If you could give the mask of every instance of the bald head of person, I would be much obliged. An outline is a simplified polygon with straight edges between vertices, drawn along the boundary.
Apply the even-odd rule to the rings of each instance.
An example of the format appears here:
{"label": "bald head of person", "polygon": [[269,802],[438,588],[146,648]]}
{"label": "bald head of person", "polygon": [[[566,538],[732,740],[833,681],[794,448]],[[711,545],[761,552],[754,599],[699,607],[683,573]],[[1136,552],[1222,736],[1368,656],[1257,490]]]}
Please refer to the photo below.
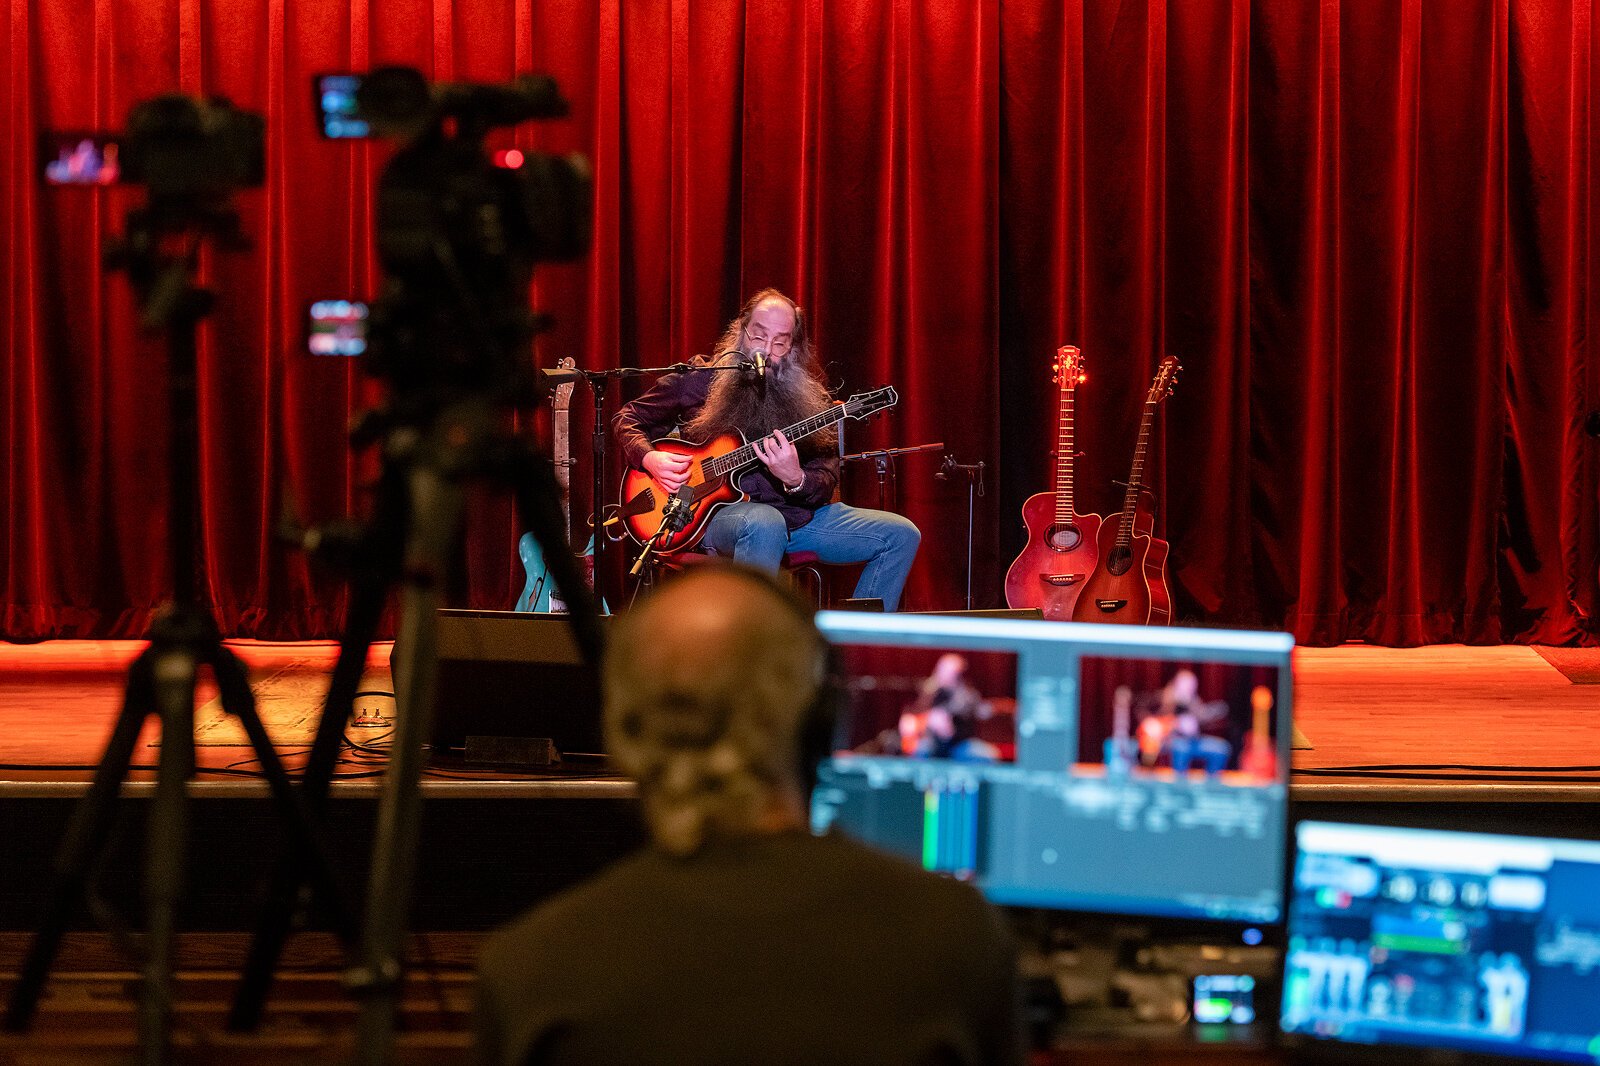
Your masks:
{"label": "bald head of person", "polygon": [[638,781],[646,820],[655,844],[669,853],[689,856],[711,840],[805,828],[810,775],[832,731],[824,694],[828,670],[827,643],[813,623],[810,609],[768,574],[735,564],[701,565],[666,583],[622,618],[614,629],[604,663],[606,740],[619,766]]}

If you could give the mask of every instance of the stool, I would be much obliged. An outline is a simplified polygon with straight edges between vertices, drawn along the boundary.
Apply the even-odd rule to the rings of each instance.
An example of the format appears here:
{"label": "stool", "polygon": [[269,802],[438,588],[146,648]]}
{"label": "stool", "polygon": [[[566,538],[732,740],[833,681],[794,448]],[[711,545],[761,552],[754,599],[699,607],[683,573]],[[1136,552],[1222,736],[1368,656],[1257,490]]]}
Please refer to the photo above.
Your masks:
{"label": "stool", "polygon": [[798,592],[804,585],[807,589],[806,595],[816,609],[820,610],[827,606],[827,587],[821,568],[824,564],[817,553],[807,551],[787,552],[780,565],[789,575]]}

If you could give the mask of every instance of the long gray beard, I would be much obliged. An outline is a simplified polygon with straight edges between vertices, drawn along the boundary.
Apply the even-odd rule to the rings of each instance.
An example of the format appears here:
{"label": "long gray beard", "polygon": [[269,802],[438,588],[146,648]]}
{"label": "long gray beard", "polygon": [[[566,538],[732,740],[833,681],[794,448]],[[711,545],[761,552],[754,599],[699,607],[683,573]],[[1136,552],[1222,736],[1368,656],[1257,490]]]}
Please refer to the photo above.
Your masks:
{"label": "long gray beard", "polygon": [[[703,442],[723,433],[742,432],[750,440],[790,426],[827,409],[833,400],[822,384],[803,366],[788,359],[767,367],[764,382],[751,371],[715,373],[705,404],[698,415],[683,430],[684,436],[691,441]],[[837,446],[832,428],[816,433],[796,445],[803,453],[819,454]]]}

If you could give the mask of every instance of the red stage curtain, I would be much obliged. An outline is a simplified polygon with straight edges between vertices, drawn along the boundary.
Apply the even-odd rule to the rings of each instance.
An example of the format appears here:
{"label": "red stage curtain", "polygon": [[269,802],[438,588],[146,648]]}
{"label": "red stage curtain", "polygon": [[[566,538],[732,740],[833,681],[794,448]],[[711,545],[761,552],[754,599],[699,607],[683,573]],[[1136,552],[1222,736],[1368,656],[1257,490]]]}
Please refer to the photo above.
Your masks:
{"label": "red stage curtain", "polygon": [[[851,438],[852,447],[933,442],[1001,473],[1001,492],[979,501],[975,590],[988,603],[1018,542],[1021,498],[1049,484],[1050,355],[1061,342],[1082,345],[1092,377],[1080,392],[1081,506],[1114,510],[1140,400],[1161,354],[1182,357],[1186,371],[1161,414],[1152,465],[1181,617],[1290,627],[1305,641],[1578,640],[1596,601],[1596,467],[1583,419],[1600,401],[1590,361],[1594,40],[1590,0],[1072,0],[695,0],[448,0],[296,4],[283,0],[9,0],[0,57],[4,366],[0,632],[14,637],[137,633],[166,587],[163,351],[134,333],[127,286],[98,265],[98,249],[135,194],[42,189],[33,181],[37,129],[117,126],[135,99],[174,89],[223,93],[269,119],[269,185],[240,199],[255,251],[207,261],[222,301],[201,342],[205,589],[231,634],[303,638],[337,630],[338,591],[271,540],[287,493],[307,519],[359,509],[370,467],[349,457],[342,425],[373,392],[351,365],[297,355],[307,299],[373,289],[371,189],[386,146],[321,143],[311,128],[310,73],[406,61],[440,78],[494,79],[533,69],[553,72],[575,105],[572,120],[522,128],[506,142],[591,155],[598,183],[594,253],[582,264],[540,271],[535,300],[560,323],[539,345],[543,362],[569,353],[590,366],[668,362],[703,348],[749,290],[775,283],[812,309],[824,357],[845,392],[893,382],[903,406]],[[965,491],[932,478],[937,456],[902,461],[899,504],[926,532],[908,606],[959,606],[965,557]],[[508,606],[520,584],[508,505],[476,506],[467,560],[474,606]],[[589,416],[581,392],[573,417],[580,453]]]}
{"label": "red stage curtain", "polygon": [[[1002,358],[1007,396],[1045,390],[1051,348],[1066,341],[1083,345],[1091,379],[1079,392],[1080,483],[1084,511],[1119,507],[1110,479],[1126,476],[1136,410],[1160,355],[1178,354],[1186,371],[1161,412],[1153,468],[1181,617],[1288,627],[1304,642],[1574,641],[1592,634],[1596,589],[1596,447],[1581,424],[1598,399],[1588,326],[1594,318],[1594,28],[1589,0],[1296,0],[1184,0],[1172,3],[1003,4]],[[1047,483],[1050,405],[1041,399],[1004,425],[1021,439],[1005,472],[1010,497]]]}

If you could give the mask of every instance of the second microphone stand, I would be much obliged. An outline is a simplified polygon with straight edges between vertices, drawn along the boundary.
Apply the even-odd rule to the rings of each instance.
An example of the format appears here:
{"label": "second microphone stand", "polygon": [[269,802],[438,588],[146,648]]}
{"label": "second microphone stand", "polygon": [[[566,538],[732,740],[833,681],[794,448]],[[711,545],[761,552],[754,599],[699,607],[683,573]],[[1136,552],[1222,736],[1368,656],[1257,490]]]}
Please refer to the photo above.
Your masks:
{"label": "second microphone stand", "polygon": [[965,608],[973,610],[973,563],[975,520],[975,496],[985,496],[984,474],[986,467],[983,461],[971,464],[960,463],[953,454],[946,454],[943,459],[940,470],[934,476],[941,480],[953,480],[959,477],[966,477],[968,493],[968,511]]}
{"label": "second microphone stand", "polygon": [[915,446],[880,449],[843,455],[840,461],[847,462],[873,462],[878,484],[878,498],[877,505],[879,510],[889,510],[890,503],[888,487],[894,477],[894,460],[900,456],[941,450],[945,446],[943,441]]}

